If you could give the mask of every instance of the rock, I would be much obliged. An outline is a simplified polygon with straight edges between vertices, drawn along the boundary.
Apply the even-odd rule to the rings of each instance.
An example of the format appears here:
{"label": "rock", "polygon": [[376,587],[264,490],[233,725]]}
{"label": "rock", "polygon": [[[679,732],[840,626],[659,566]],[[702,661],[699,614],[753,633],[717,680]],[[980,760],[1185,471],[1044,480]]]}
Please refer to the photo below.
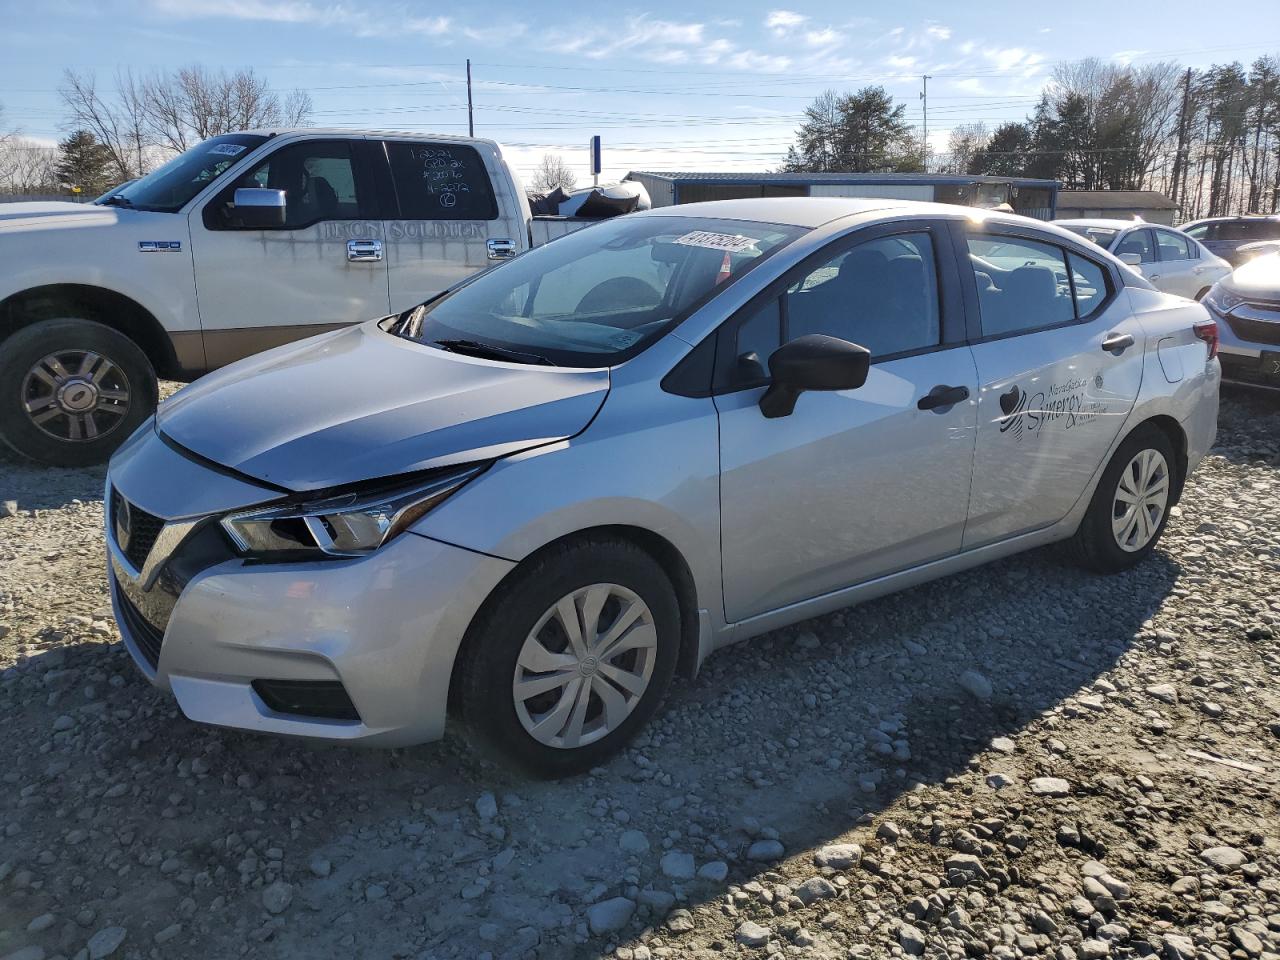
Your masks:
{"label": "rock", "polygon": [[876,834],[877,838],[893,843],[897,842],[901,835],[901,829],[897,824],[891,821],[884,821],[879,826]]}
{"label": "rock", "polygon": [[592,905],[587,911],[588,924],[592,933],[597,935],[614,932],[623,929],[631,918],[636,908],[634,901],[624,897],[616,897]]}
{"label": "rock", "polygon": [[814,856],[814,863],[820,867],[828,867],[839,870],[852,868],[858,865],[862,856],[862,849],[857,843],[827,845],[818,849]]}
{"label": "rock", "polygon": [[623,852],[637,855],[646,853],[650,850],[650,845],[644,833],[637,830],[626,830],[619,836],[619,847]]}
{"label": "rock", "polygon": [[114,954],[127,937],[127,928],[117,926],[101,929],[90,938],[87,944],[89,960],[101,960]]}
{"label": "rock", "polygon": [[977,856],[966,854],[955,854],[947,858],[944,864],[945,871],[949,874],[955,871],[965,875],[971,879],[985,879],[990,875]]}
{"label": "rock", "polygon": [[1227,846],[1210,847],[1200,852],[1199,856],[1202,861],[1223,873],[1230,872],[1242,866],[1247,860],[1246,855],[1238,849]]}
{"label": "rock", "polygon": [[1,960],[45,960],[46,955],[44,949],[38,945],[28,945],[4,956]]}
{"label": "rock", "polygon": [[179,923],[175,923],[166,927],[154,935],[154,942],[159,945],[166,943],[176,938],[182,931],[182,925]]}
{"label": "rock", "polygon": [[1007,737],[996,737],[991,742],[991,748],[998,752],[1006,754],[1011,754],[1015,752],[1016,748],[1014,741]]}
{"label": "rock", "polygon": [[273,915],[280,914],[288,908],[293,898],[293,889],[292,885],[283,881],[276,881],[263,889],[261,896],[262,906]]}
{"label": "rock", "polygon": [[898,942],[907,956],[922,956],[926,948],[926,942],[925,935],[915,927],[909,924],[904,924],[899,927],[898,934]]}
{"label": "rock", "polygon": [[475,811],[482,821],[489,821],[497,817],[498,809],[495,797],[491,792],[485,792],[480,795],[475,804]]}
{"label": "rock", "polygon": [[697,878],[719,883],[723,882],[727,879],[728,873],[728,864],[722,861],[710,861],[697,870]]}
{"label": "rock", "polygon": [[690,932],[696,927],[691,913],[683,908],[672,912],[666,921],[666,925],[668,929],[675,933],[685,933]]}
{"label": "rock", "polygon": [[660,862],[660,869],[664,875],[674,880],[681,881],[693,880],[695,873],[695,864],[694,857],[690,854],[677,851],[671,851],[663,856]]}
{"label": "rock", "polygon": [[73,717],[64,714],[57,717],[52,725],[52,729],[56,732],[62,732],[72,729],[76,723]]}
{"label": "rock", "polygon": [[1002,773],[991,773],[986,778],[987,785],[993,789],[998,790],[1004,789],[1012,786],[1016,783],[1016,779],[1010,775]]}
{"label": "rock", "polygon": [[1162,960],[1195,960],[1197,952],[1193,941],[1188,937],[1175,934],[1164,934],[1164,951],[1162,955]]}
{"label": "rock", "polygon": [[1256,935],[1244,926],[1238,925],[1230,927],[1229,933],[1232,941],[1251,957],[1257,957],[1261,955],[1263,950],[1263,943]]}
{"label": "rock", "polygon": [[1109,942],[1097,939],[1088,939],[1080,942],[1078,954],[1081,960],[1102,960],[1110,955],[1111,950]]}
{"label": "rock", "polygon": [[639,903],[647,907],[659,915],[665,915],[674,906],[675,898],[671,892],[649,889],[640,890],[637,898]]}
{"label": "rock", "polygon": [[1216,718],[1221,716],[1225,709],[1218,703],[1211,701],[1204,701],[1199,706],[1202,713],[1211,718]]}
{"label": "rock", "polygon": [[18,502],[15,500],[5,500],[0,502],[0,519],[7,518],[16,517],[18,510]]}
{"label": "rock", "polygon": [[794,895],[807,906],[819,900],[834,898],[838,892],[834,885],[825,878],[816,876],[808,879],[794,889]]}
{"label": "rock", "polygon": [[330,875],[332,868],[331,862],[327,859],[322,857],[315,857],[310,861],[309,868],[311,873],[318,878],[324,878]]}
{"label": "rock", "polygon": [[753,842],[746,852],[747,859],[759,862],[772,862],[783,858],[785,851],[780,841],[771,839],[765,839]]}
{"label": "rock", "polygon": [[1070,784],[1064,779],[1052,777],[1037,777],[1030,782],[1032,793],[1039,796],[1052,797],[1060,797],[1067,796],[1070,792]]}
{"label": "rock", "polygon": [[960,675],[958,680],[959,686],[976,699],[983,701],[989,701],[993,694],[993,688],[991,682],[982,674],[974,670],[967,670]]}
{"label": "rock", "polygon": [[742,945],[750,947],[763,947],[768,943],[772,935],[772,930],[753,921],[745,920],[737,929],[735,933],[735,940]]}
{"label": "rock", "polygon": [[51,913],[44,913],[32,919],[28,924],[26,928],[27,932],[40,932],[49,928],[55,923],[56,917]]}
{"label": "rock", "polygon": [[1164,683],[1162,684],[1151,685],[1146,687],[1146,693],[1151,696],[1159,700],[1168,704],[1176,704],[1178,701],[1177,691],[1173,684]]}

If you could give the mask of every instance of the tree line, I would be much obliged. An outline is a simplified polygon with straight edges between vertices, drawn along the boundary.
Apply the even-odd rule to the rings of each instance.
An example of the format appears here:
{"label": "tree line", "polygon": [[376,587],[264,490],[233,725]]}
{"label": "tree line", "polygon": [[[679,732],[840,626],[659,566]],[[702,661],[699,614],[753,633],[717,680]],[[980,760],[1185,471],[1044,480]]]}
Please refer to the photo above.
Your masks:
{"label": "tree line", "polygon": [[1179,204],[1184,219],[1244,212],[1275,213],[1280,207],[1280,58],[1267,55],[1246,68],[1235,62],[1198,71],[1167,63],[1128,67],[1091,59],[1057,67],[1029,118],[1001,124],[992,131],[980,123],[953,127],[945,153],[927,158],[917,130],[905,120],[905,104],[895,103],[882,87],[872,86],[851,94],[824,93],[807,108],[783,169],[810,172],[933,172],[1056,179],[1072,190],[1158,190]]}
{"label": "tree line", "polygon": [[144,76],[126,70],[117,73],[110,88],[100,86],[94,74],[66,70],[59,91],[71,133],[54,148],[14,133],[4,134],[0,123],[0,194],[62,194],[70,191],[92,196],[110,187],[145,174],[169,157],[213,136],[256,127],[303,126],[309,123],[313,107],[309,94],[298,90],[281,95],[252,70],[214,71],[196,65]]}

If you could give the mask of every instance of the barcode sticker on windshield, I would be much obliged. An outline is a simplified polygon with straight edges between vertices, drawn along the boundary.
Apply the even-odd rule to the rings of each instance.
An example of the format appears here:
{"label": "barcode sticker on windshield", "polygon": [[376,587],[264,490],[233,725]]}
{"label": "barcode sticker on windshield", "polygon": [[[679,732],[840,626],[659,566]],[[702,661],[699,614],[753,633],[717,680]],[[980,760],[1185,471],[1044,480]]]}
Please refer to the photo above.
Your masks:
{"label": "barcode sticker on windshield", "polygon": [[739,235],[729,235],[706,231],[694,231],[677,238],[674,242],[678,244],[725,251],[732,253],[739,253],[754,249],[756,242],[755,238]]}
{"label": "barcode sticker on windshield", "polygon": [[242,145],[227,143],[216,145],[209,150],[210,155],[220,155],[233,157],[244,151],[246,147]]}

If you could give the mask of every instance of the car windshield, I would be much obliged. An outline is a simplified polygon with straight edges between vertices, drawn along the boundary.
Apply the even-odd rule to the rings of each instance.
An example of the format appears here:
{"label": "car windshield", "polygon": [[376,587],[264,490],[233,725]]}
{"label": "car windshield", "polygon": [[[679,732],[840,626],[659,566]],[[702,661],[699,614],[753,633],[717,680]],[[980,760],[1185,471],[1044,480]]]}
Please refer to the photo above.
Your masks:
{"label": "car windshield", "polygon": [[267,140],[267,136],[252,134],[230,134],[210,139],[172,159],[151,173],[99,199],[95,203],[158,212],[177,212],[241,157]]}
{"label": "car windshield", "polygon": [[1063,223],[1059,225],[1072,232],[1086,238],[1104,249],[1108,249],[1119,231],[1115,229],[1088,225]]}
{"label": "car windshield", "polygon": [[640,352],[705,301],[804,232],[804,228],[766,223],[661,215],[637,215],[603,221],[539,247],[401,315],[389,329],[396,334],[444,349],[523,362],[582,367],[612,366]]}

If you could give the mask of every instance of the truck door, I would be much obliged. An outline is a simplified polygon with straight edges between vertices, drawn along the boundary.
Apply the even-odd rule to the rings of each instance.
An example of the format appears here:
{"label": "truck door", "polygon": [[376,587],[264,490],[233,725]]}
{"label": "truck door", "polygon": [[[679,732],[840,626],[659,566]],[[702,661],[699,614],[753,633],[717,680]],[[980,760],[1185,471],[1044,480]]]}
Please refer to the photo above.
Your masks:
{"label": "truck door", "polygon": [[410,139],[386,139],[383,144],[395,198],[389,202],[391,217],[383,223],[389,268],[390,305],[393,312],[408,309],[454,283],[510,257],[528,247],[527,202],[512,189],[500,154],[490,144]]}
{"label": "truck door", "polygon": [[[370,171],[359,160],[361,138],[338,139],[320,137],[288,141],[232,180],[189,217],[197,294],[207,364],[211,370],[247,355],[326,330],[387,314],[387,268]],[[285,223],[269,229],[241,226],[234,208],[234,192],[240,186],[284,190],[286,197]]]}

